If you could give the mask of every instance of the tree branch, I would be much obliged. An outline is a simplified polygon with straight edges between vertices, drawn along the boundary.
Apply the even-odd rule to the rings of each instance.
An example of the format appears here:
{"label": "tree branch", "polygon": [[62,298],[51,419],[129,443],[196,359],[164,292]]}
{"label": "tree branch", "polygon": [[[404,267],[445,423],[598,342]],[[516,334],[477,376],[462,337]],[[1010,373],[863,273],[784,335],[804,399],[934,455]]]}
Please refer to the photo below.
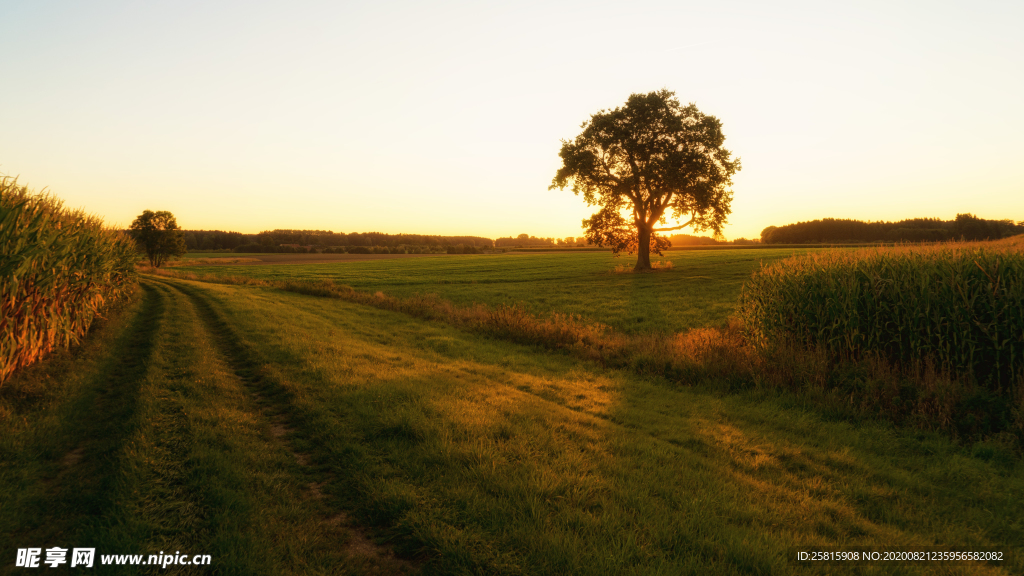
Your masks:
{"label": "tree branch", "polygon": [[686,227],[694,223],[695,218],[691,218],[688,222],[682,225],[674,227],[662,228],[654,228],[651,230],[658,232],[672,231],[681,229]]}

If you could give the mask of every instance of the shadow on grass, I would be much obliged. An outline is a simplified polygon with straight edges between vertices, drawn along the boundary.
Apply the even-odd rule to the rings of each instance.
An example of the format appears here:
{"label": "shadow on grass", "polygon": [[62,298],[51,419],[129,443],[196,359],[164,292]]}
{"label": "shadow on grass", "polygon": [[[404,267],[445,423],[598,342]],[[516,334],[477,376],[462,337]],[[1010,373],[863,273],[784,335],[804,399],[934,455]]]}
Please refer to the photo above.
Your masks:
{"label": "shadow on grass", "polygon": [[[63,366],[41,367],[40,372],[26,376],[36,379],[50,378],[53,385],[78,387],[55,409],[59,414],[51,427],[26,437],[13,457],[18,462],[9,464],[35,477],[23,477],[21,490],[5,494],[5,505],[15,508],[6,514],[12,524],[1,529],[10,548],[31,546],[90,547],[123,543],[109,541],[109,526],[100,519],[108,518],[117,507],[118,483],[123,474],[121,457],[127,440],[138,426],[137,413],[140,386],[147,376],[165,309],[165,297],[150,285],[144,284],[141,306],[127,322],[92,376],[76,384],[74,374],[59,373]],[[41,466],[31,465],[40,453],[50,453],[55,456]],[[44,411],[27,407],[26,418],[46,418]],[[15,487],[2,487],[5,492]]]}

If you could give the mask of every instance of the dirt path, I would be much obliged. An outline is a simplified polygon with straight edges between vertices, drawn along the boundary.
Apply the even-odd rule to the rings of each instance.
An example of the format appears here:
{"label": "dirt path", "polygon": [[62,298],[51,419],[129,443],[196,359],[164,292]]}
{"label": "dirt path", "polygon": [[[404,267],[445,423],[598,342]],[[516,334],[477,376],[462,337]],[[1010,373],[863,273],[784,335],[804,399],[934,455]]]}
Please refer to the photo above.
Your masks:
{"label": "dirt path", "polygon": [[[3,446],[21,449],[26,456],[0,452],[7,470],[0,470],[4,498],[0,512],[0,541],[4,541],[1,573],[14,568],[14,551],[20,548],[94,548],[99,572],[161,573],[161,566],[151,566],[150,554],[210,555],[210,566],[174,566],[174,574],[272,574],[406,574],[418,572],[418,566],[398,558],[357,525],[334,497],[320,489],[333,479],[330,472],[294,446],[287,396],[276,379],[261,369],[202,288],[148,277],[141,282],[142,297],[107,350],[105,358],[79,368],[90,372],[79,381],[69,377],[66,406],[58,409],[64,414],[22,430],[22,436]],[[129,566],[102,565],[110,555],[126,555]],[[18,483],[30,489],[15,491],[10,488]],[[39,454],[54,454],[50,459],[39,460]]]}
{"label": "dirt path", "polygon": [[[219,359],[233,372],[238,387],[246,392],[252,401],[248,408],[250,415],[271,433],[264,439],[268,450],[283,450],[291,455],[300,468],[305,486],[300,496],[304,501],[322,501],[326,499],[320,488],[331,479],[329,474],[318,471],[311,463],[311,456],[298,450],[290,440],[294,430],[287,408],[288,395],[274,376],[258,367],[258,361],[242,343],[238,335],[217,311],[208,295],[193,286],[159,280],[154,281],[187,296],[201,321]],[[415,571],[415,566],[410,562],[397,558],[389,548],[375,544],[363,529],[351,521],[348,514],[343,510],[318,502],[323,511],[318,518],[312,518],[312,529],[326,532],[334,537],[339,549],[352,559],[347,563],[360,565],[371,573],[388,573],[403,574]]]}

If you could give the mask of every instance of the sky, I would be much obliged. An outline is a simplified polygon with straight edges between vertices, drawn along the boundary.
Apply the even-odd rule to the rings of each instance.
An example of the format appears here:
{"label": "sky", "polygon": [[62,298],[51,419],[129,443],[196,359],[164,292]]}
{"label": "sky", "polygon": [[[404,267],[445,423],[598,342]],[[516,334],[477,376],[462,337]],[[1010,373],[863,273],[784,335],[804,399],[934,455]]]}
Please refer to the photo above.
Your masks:
{"label": "sky", "polygon": [[987,219],[1024,219],[1024,2],[765,2],[598,2],[416,2],[0,1],[0,64],[6,88],[0,91],[0,172],[123,227],[144,210],[170,210],[184,229],[220,229],[251,233],[278,228],[499,237],[525,233],[541,237],[582,236],[581,220],[597,210],[568,190],[549,190],[562,140],[574,138],[593,113],[623,105],[630,94],[666,89],[722,121],[726,147],[742,160],[725,237],[757,237],[764,227],[827,217],[884,220],[923,217],[950,219],[965,211]]}

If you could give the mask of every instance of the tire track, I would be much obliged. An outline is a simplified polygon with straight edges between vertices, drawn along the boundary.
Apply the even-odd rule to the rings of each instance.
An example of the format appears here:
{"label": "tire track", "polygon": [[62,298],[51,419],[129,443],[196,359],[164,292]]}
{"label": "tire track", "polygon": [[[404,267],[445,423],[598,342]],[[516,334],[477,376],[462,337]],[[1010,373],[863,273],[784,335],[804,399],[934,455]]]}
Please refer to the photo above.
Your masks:
{"label": "tire track", "polygon": [[[253,415],[267,424],[271,441],[289,452],[308,479],[303,495],[306,500],[320,501],[326,498],[321,488],[330,483],[331,478],[317,472],[311,464],[312,455],[296,450],[288,438],[295,432],[295,424],[289,416],[292,395],[283,384],[259,367],[259,361],[223,316],[211,302],[211,298],[199,288],[161,278],[154,281],[187,297],[217,350],[219,356],[232,371],[242,386],[259,407]],[[407,561],[396,557],[392,549],[374,543],[363,528],[353,523],[346,512],[335,508],[330,515],[320,520],[324,525],[330,527],[343,527],[348,537],[343,548],[348,554],[370,562],[373,573],[386,573],[405,574],[418,571],[418,567]]]}
{"label": "tire track", "polygon": [[[640,429],[636,425],[625,422],[614,414],[595,413],[573,405],[563,398],[553,399],[551,396],[527,386],[521,386],[506,382],[511,389],[547,404],[555,406],[584,418],[593,418],[622,430],[642,433],[654,441],[672,446],[675,450],[682,450],[711,459],[707,452],[707,447],[701,438],[695,437],[689,442],[665,438],[655,432]],[[205,306],[224,332],[224,343],[238,348],[240,358],[246,358],[239,362],[239,375],[242,379],[253,377],[252,384],[258,386],[263,377],[258,370],[251,369],[256,364],[246,356],[246,352],[233,331],[217,314],[207,302],[203,301],[192,288],[177,287],[194,298],[199,298],[200,306]],[[418,321],[435,323],[405,312],[388,310],[356,302],[347,302],[353,305],[400,314],[404,314]],[[275,422],[273,430],[277,436],[282,436],[294,430],[284,421]],[[277,395],[287,395],[286,389],[275,383],[267,392]],[[308,455],[293,451],[298,462],[304,466],[308,464]],[[464,376],[475,377],[475,373],[458,368],[451,368]],[[161,276],[158,280],[170,283],[180,280],[169,276]],[[421,346],[420,349],[433,352],[446,357],[453,357]],[[453,327],[461,332],[472,335],[472,333],[457,327]],[[254,392],[258,399],[260,392]],[[514,344],[514,340],[505,340]],[[601,360],[603,368],[605,362]],[[200,283],[205,281],[195,280]]]}
{"label": "tire track", "polygon": [[127,327],[114,341],[113,348],[101,362],[98,371],[83,387],[74,412],[74,420],[64,422],[63,427],[79,438],[78,442],[60,458],[58,471],[54,476],[42,479],[42,490],[38,495],[14,504],[34,508],[33,524],[20,526],[11,536],[11,541],[35,546],[40,542],[55,542],[87,541],[107,527],[96,527],[96,511],[116,509],[117,505],[118,479],[123,474],[126,463],[121,456],[139,424],[136,417],[139,408],[141,384],[149,374],[159,332],[163,324],[166,312],[165,296],[157,289],[144,284],[141,306],[128,321]]}

